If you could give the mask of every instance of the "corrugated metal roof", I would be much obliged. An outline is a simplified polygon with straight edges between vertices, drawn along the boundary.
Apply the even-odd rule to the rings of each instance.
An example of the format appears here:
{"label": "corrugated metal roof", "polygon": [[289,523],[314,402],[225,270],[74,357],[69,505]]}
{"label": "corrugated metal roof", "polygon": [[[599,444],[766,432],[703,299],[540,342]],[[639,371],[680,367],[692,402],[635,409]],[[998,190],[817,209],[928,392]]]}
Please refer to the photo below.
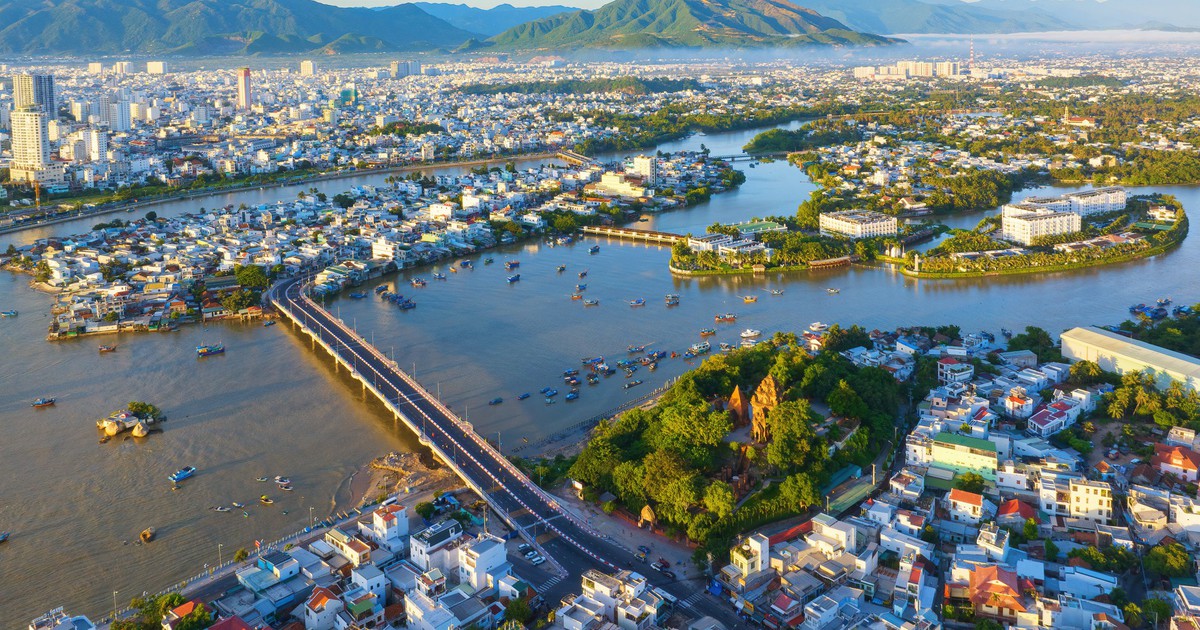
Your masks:
{"label": "corrugated metal roof", "polygon": [[1078,327],[1062,333],[1061,337],[1065,340],[1077,341],[1095,347],[1116,357],[1128,359],[1142,363],[1176,375],[1188,385],[1195,386],[1200,380],[1200,361],[1193,357],[1144,342],[1135,340],[1095,327]]}

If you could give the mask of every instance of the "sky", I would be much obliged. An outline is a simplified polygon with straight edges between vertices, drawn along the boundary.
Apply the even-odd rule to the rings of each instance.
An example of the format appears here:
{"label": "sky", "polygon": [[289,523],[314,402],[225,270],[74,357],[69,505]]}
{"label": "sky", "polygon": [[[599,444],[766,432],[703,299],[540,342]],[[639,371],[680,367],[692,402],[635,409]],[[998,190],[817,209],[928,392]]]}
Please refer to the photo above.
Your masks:
{"label": "sky", "polygon": [[[464,4],[481,8],[489,8],[502,4],[510,4],[514,6],[536,6],[559,5],[589,9],[594,9],[606,4],[608,0],[427,0],[425,1],[453,4]],[[343,7],[372,7],[391,6],[402,3],[408,0],[316,0],[328,4]]]}

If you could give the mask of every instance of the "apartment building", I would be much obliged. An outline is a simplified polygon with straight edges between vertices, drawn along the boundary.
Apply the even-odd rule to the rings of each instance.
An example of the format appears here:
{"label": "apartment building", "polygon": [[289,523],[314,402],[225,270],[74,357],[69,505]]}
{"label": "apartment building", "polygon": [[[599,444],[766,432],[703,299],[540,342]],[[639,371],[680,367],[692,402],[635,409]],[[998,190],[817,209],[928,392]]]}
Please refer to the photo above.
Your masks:
{"label": "apartment building", "polygon": [[898,223],[895,217],[872,211],[864,210],[846,210],[821,214],[819,220],[820,232],[824,235],[840,235],[855,239],[869,238],[883,236],[894,236],[898,230]]}

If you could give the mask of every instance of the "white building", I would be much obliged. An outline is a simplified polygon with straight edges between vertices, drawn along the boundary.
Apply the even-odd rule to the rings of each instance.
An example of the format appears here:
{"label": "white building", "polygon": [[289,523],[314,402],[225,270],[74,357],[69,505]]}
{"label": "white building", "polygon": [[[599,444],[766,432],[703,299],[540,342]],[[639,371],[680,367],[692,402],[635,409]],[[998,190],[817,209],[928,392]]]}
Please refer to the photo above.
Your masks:
{"label": "white building", "polygon": [[477,593],[486,589],[494,588],[495,584],[489,583],[489,576],[500,570],[507,564],[506,549],[503,540],[493,535],[485,533],[458,548],[458,567],[460,583],[470,584]]}
{"label": "white building", "polygon": [[300,65],[300,72],[301,76],[314,76],[316,73],[316,67],[314,62],[310,60],[303,60]]}
{"label": "white building", "polygon": [[369,523],[360,523],[360,532],[377,545],[393,553],[401,553],[405,547],[405,541],[409,533],[409,520],[406,507],[398,504],[382,506],[373,512],[372,519]]}
{"label": "white building", "polygon": [[168,69],[166,62],[160,61],[148,61],[146,64],[146,73],[153,75],[167,75]]}
{"label": "white building", "polygon": [[247,67],[243,67],[238,70],[236,83],[237,87],[237,106],[239,110],[247,111],[253,106],[253,95],[251,83],[251,70]]}
{"label": "white building", "polygon": [[10,178],[14,181],[48,183],[59,183],[62,179],[62,169],[52,167],[50,159],[50,145],[46,113],[33,106],[29,106],[12,112],[11,118],[13,158],[10,169]]}
{"label": "white building", "polygon": [[344,611],[344,604],[333,592],[326,588],[318,586],[313,591],[305,603],[303,613],[305,630],[333,630],[334,622],[340,612]]}
{"label": "white building", "polygon": [[1002,214],[1002,239],[1026,245],[1033,245],[1039,237],[1076,233],[1081,230],[1081,216],[1073,212],[1059,212],[1036,205],[1023,203],[1014,205],[1005,205]]}
{"label": "white building", "polygon": [[13,82],[13,102],[14,110],[29,107],[34,107],[46,114],[47,118],[57,118],[57,103],[55,93],[54,77],[49,75],[21,74],[14,77]]}
{"label": "white building", "polygon": [[868,238],[883,236],[894,236],[898,230],[898,223],[895,217],[872,211],[862,210],[847,210],[820,214],[819,221],[820,232],[824,235],[839,234],[855,239]]}
{"label": "white building", "polygon": [[1070,201],[1072,211],[1084,216],[1094,214],[1120,211],[1126,208],[1128,198],[1127,191],[1120,187],[1107,187],[1084,191],[1074,192],[1063,195],[1064,198]]}
{"label": "white building", "polygon": [[632,163],[632,170],[634,174],[642,177],[643,181],[646,186],[653,187],[657,185],[658,181],[658,159],[654,156],[650,156],[640,155],[633,158]]}
{"label": "white building", "polygon": [[1161,388],[1167,387],[1172,380],[1179,381],[1187,388],[1195,389],[1200,381],[1200,360],[1144,342],[1130,339],[1105,330],[1093,327],[1076,327],[1061,334],[1062,354],[1072,361],[1087,360],[1097,363],[1103,370],[1118,373],[1150,371]]}
{"label": "white building", "polygon": [[421,569],[427,571],[437,568],[446,573],[456,569],[458,560],[457,549],[457,542],[463,535],[462,527],[457,521],[450,519],[435,524],[413,535],[410,541],[410,560]]}

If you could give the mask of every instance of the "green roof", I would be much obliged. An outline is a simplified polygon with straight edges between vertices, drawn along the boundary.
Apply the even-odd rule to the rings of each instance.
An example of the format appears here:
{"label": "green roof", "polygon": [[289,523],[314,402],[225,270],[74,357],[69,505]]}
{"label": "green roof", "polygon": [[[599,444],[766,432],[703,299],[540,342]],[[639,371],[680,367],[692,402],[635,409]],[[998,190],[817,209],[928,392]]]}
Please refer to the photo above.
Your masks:
{"label": "green roof", "polygon": [[943,432],[938,434],[934,437],[934,441],[966,447],[981,450],[996,452],[996,448],[995,444],[985,439],[978,438]]}

